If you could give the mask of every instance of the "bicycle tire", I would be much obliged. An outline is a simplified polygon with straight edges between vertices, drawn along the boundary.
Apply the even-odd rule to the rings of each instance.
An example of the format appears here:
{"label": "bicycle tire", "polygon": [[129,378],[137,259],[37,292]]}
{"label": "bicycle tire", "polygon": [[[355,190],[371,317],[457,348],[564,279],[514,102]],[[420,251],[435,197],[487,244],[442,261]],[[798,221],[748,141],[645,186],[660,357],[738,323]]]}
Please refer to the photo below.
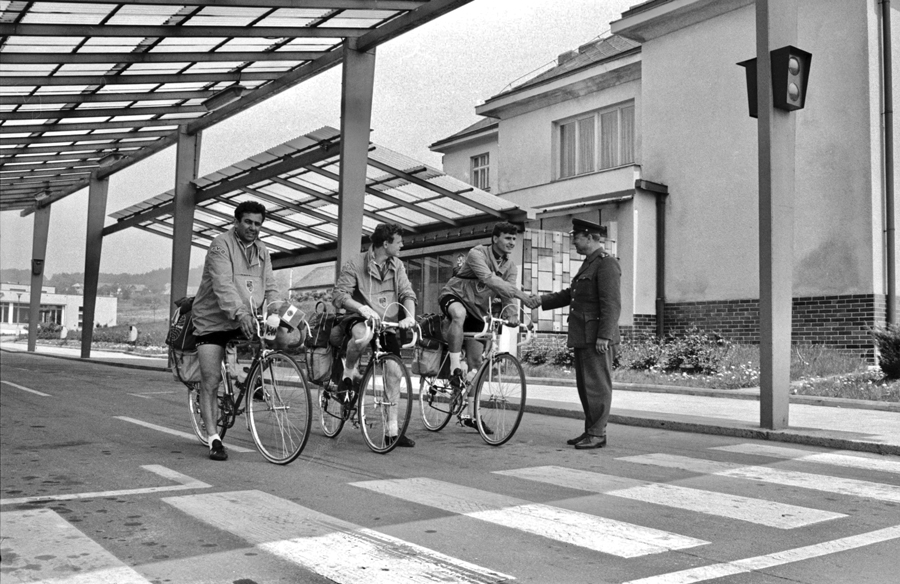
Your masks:
{"label": "bicycle tire", "polygon": [[319,419],[324,435],[330,438],[335,438],[341,431],[344,425],[345,419],[343,413],[343,403],[321,385],[318,391],[317,401],[319,413]]}
{"label": "bicycle tire", "polygon": [[439,378],[435,376],[421,376],[418,398],[423,424],[426,430],[437,432],[443,429],[449,422],[454,412],[454,401],[453,390],[448,380]]}
{"label": "bicycle tire", "polygon": [[[188,404],[192,428],[200,443],[208,447],[206,427],[202,417],[199,400],[200,394],[200,383],[196,382],[189,384],[185,384],[188,389]],[[217,401],[219,408],[217,423],[217,427],[220,438],[223,438],[227,430],[231,425],[227,424],[224,401],[226,397],[224,385],[226,382],[226,373],[223,366],[222,373],[223,377],[218,389],[217,396]]]}
{"label": "bicycle tire", "polygon": [[474,400],[474,417],[479,432],[486,443],[493,446],[498,446],[507,442],[515,433],[523,417],[526,394],[525,374],[518,360],[509,354],[502,353],[494,357],[483,365],[476,381]]}
{"label": "bicycle tire", "polygon": [[[370,360],[360,384],[359,398],[357,417],[366,443],[373,452],[384,454],[396,448],[398,440],[390,440],[389,435],[394,436],[394,424],[390,419],[396,415],[396,437],[403,436],[407,428],[412,408],[412,385],[409,372],[400,357],[392,354],[386,354],[379,358]],[[400,378],[398,392],[392,396],[385,389],[385,372],[399,367]]]}
{"label": "bicycle tire", "polygon": [[274,351],[263,358],[251,373],[246,400],[250,430],[258,450],[266,460],[275,464],[288,464],[297,458],[304,449],[309,437],[312,415],[310,392],[300,367],[289,355]]}

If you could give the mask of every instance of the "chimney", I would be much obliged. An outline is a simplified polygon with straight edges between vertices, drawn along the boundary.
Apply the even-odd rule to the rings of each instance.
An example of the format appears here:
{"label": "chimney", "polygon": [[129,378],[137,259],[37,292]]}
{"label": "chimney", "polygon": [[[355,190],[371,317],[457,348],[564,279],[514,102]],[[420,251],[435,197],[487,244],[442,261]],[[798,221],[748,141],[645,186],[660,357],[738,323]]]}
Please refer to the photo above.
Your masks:
{"label": "chimney", "polygon": [[558,65],[562,65],[578,55],[578,50],[570,50],[564,53],[563,53],[558,56]]}

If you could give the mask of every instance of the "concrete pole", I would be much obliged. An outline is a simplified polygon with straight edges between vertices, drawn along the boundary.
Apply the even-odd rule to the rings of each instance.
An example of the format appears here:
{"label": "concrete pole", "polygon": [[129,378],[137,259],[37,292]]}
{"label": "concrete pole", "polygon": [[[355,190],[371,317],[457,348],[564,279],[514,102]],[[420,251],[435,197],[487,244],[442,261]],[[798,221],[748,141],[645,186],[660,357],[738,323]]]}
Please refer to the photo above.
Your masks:
{"label": "concrete pole", "polygon": [[344,46],[341,106],[340,181],[340,194],[338,232],[338,253],[335,268],[337,277],[344,262],[360,252],[364,205],[375,65],[375,48],[365,52],[356,51],[356,39],[347,39]]}
{"label": "concrete pole", "polygon": [[103,236],[102,231],[104,226],[109,182],[107,178],[97,179],[96,175],[92,175],[89,188],[89,195],[87,224],[83,306],[83,325],[81,343],[81,358],[90,358],[95,319],[96,305]]}
{"label": "concrete pole", "polygon": [[762,428],[781,429],[788,427],[789,411],[792,295],[794,191],[795,169],[795,118],[793,113],[773,108],[773,100],[770,51],[788,45],[797,45],[797,0],[756,0],[759,191],[760,317],[761,386],[760,399],[760,424]]}
{"label": "concrete pole", "polygon": [[34,216],[33,244],[32,261],[32,269],[29,314],[29,324],[27,350],[32,353],[36,350],[37,326],[39,322],[43,279],[43,268],[45,259],[49,227],[51,205],[36,209]]}
{"label": "concrete pole", "polygon": [[195,206],[194,199],[196,188],[193,182],[198,176],[201,141],[201,134],[190,134],[180,131],[177,144],[175,178],[172,251],[172,270],[171,277],[169,315],[171,316],[175,310],[174,301],[186,296],[192,247],[192,236]]}

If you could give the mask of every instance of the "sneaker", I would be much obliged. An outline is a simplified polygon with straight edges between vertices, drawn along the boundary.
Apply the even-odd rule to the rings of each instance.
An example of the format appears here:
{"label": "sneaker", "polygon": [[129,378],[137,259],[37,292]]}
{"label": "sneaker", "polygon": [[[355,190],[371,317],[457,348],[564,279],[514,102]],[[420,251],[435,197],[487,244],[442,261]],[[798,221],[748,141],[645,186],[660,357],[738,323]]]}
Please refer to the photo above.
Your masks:
{"label": "sneaker", "polygon": [[228,455],[221,441],[217,439],[215,441],[214,439],[210,448],[209,458],[212,460],[223,461],[227,460]]}
{"label": "sneaker", "polygon": [[453,390],[457,393],[462,390],[466,382],[464,374],[460,368],[456,368],[451,375],[449,379],[449,383]]}
{"label": "sneaker", "polygon": [[392,444],[396,439],[398,447],[415,447],[415,441],[404,435],[399,436],[399,438],[394,436],[385,436],[385,440],[386,444]]}
{"label": "sneaker", "polygon": [[[478,426],[473,418],[467,417],[469,418],[463,418],[461,422],[463,426],[478,430]],[[486,435],[492,435],[493,433],[486,423],[482,423],[483,429]]]}

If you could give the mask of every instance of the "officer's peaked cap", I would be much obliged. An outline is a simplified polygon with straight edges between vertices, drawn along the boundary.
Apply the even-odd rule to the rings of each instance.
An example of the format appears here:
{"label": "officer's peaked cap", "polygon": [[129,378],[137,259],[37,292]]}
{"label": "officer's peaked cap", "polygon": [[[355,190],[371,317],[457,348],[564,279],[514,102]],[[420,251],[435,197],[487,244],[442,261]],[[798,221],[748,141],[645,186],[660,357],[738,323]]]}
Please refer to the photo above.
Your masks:
{"label": "officer's peaked cap", "polygon": [[572,219],[572,229],[571,234],[581,233],[598,234],[605,238],[607,235],[607,227],[599,224],[584,220],[575,218]]}

